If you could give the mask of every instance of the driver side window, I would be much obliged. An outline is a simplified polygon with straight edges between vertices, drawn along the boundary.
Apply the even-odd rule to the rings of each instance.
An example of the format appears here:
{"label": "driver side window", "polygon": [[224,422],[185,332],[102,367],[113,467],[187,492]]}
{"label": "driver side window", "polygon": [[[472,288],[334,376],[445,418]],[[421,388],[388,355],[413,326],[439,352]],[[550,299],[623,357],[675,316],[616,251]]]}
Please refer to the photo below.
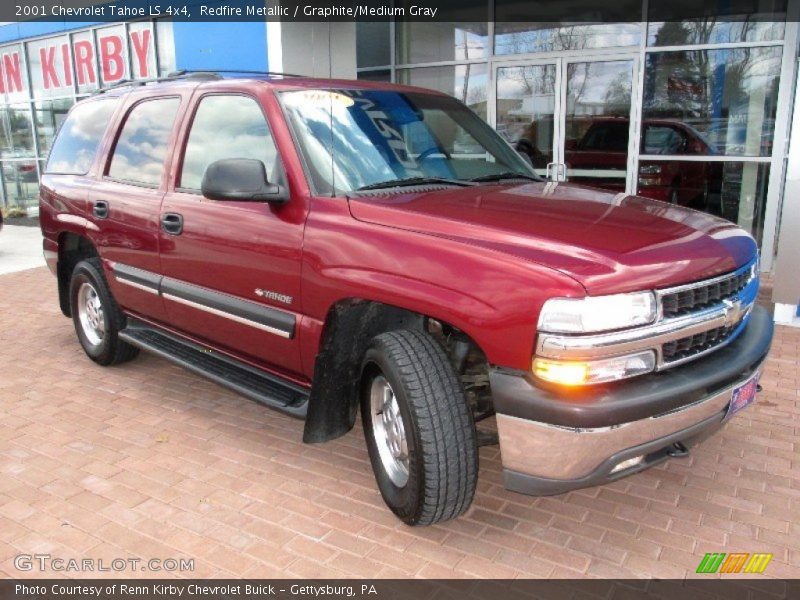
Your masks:
{"label": "driver side window", "polygon": [[253,98],[239,95],[212,95],[202,98],[195,114],[186,146],[178,187],[185,190],[199,191],[206,168],[213,162],[223,159],[240,158],[257,159],[265,164],[267,176],[271,182],[278,183],[281,178],[277,150],[265,117],[259,105]]}

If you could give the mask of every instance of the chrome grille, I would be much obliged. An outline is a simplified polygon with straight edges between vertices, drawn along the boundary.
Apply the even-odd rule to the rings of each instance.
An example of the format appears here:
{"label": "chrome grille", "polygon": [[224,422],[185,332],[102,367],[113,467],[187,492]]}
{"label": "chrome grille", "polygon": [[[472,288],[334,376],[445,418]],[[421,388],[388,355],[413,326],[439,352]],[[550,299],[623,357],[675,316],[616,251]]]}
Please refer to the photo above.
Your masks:
{"label": "chrome grille", "polygon": [[751,268],[705,282],[700,282],[695,285],[684,286],[679,289],[661,294],[661,307],[664,318],[669,318],[681,316],[719,304],[724,300],[733,297],[746,287],[753,275]]}
{"label": "chrome grille", "polygon": [[677,361],[682,361],[710,350],[723,343],[729,338],[736,328],[735,325],[716,328],[666,343],[662,345],[662,355],[664,363],[671,363]]}

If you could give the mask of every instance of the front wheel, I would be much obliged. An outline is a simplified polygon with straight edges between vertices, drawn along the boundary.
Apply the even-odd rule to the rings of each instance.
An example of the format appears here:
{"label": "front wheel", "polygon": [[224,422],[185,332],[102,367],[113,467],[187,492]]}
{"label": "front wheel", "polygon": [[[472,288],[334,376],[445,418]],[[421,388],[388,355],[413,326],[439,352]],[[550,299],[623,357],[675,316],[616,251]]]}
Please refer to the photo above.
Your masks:
{"label": "front wheel", "polygon": [[427,525],[457,517],[468,509],[473,499],[477,479],[478,457],[474,423],[460,382],[442,348],[427,333],[411,330],[399,330],[376,335],[365,354],[361,383],[361,413],[370,459],[381,494],[391,510],[408,525]]}

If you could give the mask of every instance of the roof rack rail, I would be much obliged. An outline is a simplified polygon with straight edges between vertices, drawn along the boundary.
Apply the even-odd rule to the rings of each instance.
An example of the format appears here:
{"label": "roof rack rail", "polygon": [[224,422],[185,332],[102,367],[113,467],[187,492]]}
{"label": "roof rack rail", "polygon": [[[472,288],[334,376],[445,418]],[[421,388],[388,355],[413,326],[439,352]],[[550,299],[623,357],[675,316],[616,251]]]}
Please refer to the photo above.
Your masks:
{"label": "roof rack rail", "polygon": [[301,75],[282,72],[270,71],[244,70],[224,69],[220,70],[216,69],[202,70],[181,69],[172,72],[163,77],[136,80],[126,79],[121,80],[108,86],[94,91],[92,95],[102,94],[115,89],[126,87],[133,87],[162,82],[192,79],[203,79],[216,80],[223,79],[221,73],[236,74],[250,74],[289,77],[306,77]]}
{"label": "roof rack rail", "polygon": [[169,74],[166,79],[183,77],[195,75],[207,75],[234,74],[262,75],[288,77],[306,77],[303,75],[278,71],[268,71],[241,69],[203,69],[199,70],[185,69],[180,69]]}
{"label": "roof rack rail", "polygon": [[90,95],[95,95],[104,93],[118,88],[140,86],[145,84],[153,80],[137,80],[123,79],[108,86],[94,91]]}

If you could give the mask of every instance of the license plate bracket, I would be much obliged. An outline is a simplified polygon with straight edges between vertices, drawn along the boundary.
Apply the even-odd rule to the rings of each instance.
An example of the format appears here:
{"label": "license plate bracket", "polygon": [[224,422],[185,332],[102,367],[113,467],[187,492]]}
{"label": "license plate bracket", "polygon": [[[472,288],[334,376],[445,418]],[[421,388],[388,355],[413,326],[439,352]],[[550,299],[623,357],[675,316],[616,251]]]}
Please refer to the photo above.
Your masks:
{"label": "license plate bracket", "polygon": [[760,371],[754,374],[746,381],[733,389],[731,395],[731,399],[724,419],[726,421],[743,409],[751,404],[755,401],[757,392],[758,384],[761,375]]}

